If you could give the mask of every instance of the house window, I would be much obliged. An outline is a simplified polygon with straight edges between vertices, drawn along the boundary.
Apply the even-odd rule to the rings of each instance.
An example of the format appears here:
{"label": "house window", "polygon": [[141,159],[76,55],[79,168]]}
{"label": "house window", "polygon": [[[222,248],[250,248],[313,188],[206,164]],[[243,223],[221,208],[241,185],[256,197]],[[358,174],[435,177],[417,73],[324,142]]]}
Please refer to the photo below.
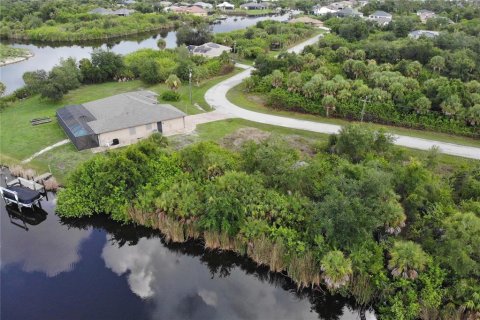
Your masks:
{"label": "house window", "polygon": [[147,131],[151,131],[152,129],[152,124],[150,123],[151,124],[146,124],[146,129]]}
{"label": "house window", "polygon": [[136,133],[136,128],[135,127],[131,127],[130,129],[129,127],[129,131],[130,135],[135,135]]}

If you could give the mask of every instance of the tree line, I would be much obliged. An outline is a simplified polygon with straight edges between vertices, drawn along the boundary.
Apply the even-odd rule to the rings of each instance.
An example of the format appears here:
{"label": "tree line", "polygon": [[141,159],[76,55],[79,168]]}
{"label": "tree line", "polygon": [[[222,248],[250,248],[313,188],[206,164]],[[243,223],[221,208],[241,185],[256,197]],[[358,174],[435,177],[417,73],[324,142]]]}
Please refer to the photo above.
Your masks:
{"label": "tree line", "polygon": [[[64,59],[49,72],[40,70],[24,73],[23,78],[25,86],[17,90],[11,95],[2,99],[3,105],[19,98],[24,98],[38,93],[42,98],[59,102],[68,91],[78,88],[83,84],[92,84],[110,81],[125,81],[135,79],[139,79],[148,84],[166,83],[174,91],[178,89],[180,81],[189,81],[189,72],[192,72],[193,85],[198,85],[203,81],[218,75],[225,75],[235,68],[226,52],[217,58],[209,59],[201,56],[191,55],[189,51],[184,45],[175,49],[156,50],[152,49],[142,49],[124,56],[102,49],[94,50],[89,58],[82,59],[78,62],[72,58]],[[177,100],[178,96],[173,91],[166,95],[167,100]]]}
{"label": "tree line", "polygon": [[360,306],[373,306],[382,319],[453,318],[472,319],[479,316],[480,262],[480,166],[473,162],[463,167],[441,168],[434,150],[422,157],[410,157],[392,145],[392,137],[380,131],[374,131],[362,126],[351,125],[343,128],[338,135],[332,135],[327,143],[317,146],[318,152],[312,156],[303,154],[275,136],[259,143],[247,142],[237,151],[224,148],[213,142],[200,142],[176,151],[168,147],[166,139],[157,135],[128,148],[97,156],[76,168],[68,178],[66,186],[58,195],[57,212],[63,217],[83,217],[102,213],[127,224],[133,222],[161,230],[168,241],[183,242],[190,238],[202,238],[207,248],[232,250],[250,257],[258,263],[268,265],[272,271],[285,272],[300,286],[320,287],[355,299]]}
{"label": "tree line", "polygon": [[[291,54],[282,54],[277,58],[261,56],[256,59],[257,70],[252,78],[246,80],[244,84],[246,90],[266,94],[268,103],[271,107],[356,120],[364,120],[388,124],[460,134],[476,137],[480,136],[480,82],[479,39],[467,35],[462,45],[452,39],[461,35],[447,33],[434,39],[401,39],[390,41],[372,38],[350,42],[339,34],[326,35],[315,45],[307,47],[301,55]],[[344,24],[365,24],[365,21],[354,19],[335,20],[339,31]]]}
{"label": "tree line", "polygon": [[[81,2],[69,0],[24,1],[4,0],[0,5],[0,38],[56,42],[78,42],[92,40],[102,40],[165,29],[177,28],[185,23],[193,25],[203,22],[204,18],[194,16],[162,13],[158,10],[144,10],[144,6],[139,3],[136,12],[128,16],[122,16],[91,14],[90,10],[99,7],[118,9],[118,6],[112,7],[112,3],[107,1],[91,1]],[[153,9],[153,4],[145,6]]]}

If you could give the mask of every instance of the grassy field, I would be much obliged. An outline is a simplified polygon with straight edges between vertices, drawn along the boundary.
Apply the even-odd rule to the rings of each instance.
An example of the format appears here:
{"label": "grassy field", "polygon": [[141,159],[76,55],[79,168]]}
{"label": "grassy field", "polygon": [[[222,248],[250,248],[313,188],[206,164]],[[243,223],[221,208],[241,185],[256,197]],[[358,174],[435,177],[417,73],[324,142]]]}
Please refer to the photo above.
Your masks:
{"label": "grassy field", "polygon": [[78,151],[72,143],[67,143],[69,144],[58,147],[50,152],[47,152],[32,160],[28,165],[36,170],[40,173],[46,172],[50,172],[55,176],[58,181],[63,182],[67,174],[73,170],[77,165],[93,157],[95,155],[89,150]]}
{"label": "grassy field", "polygon": [[[341,119],[327,118],[319,116],[307,114],[288,111],[275,110],[264,105],[265,99],[263,96],[256,94],[250,94],[243,91],[243,85],[241,84],[231,89],[227,94],[227,98],[233,103],[246,109],[258,112],[305,120],[334,124],[339,125],[344,125],[351,122]],[[471,138],[435,132],[418,130],[375,124],[369,124],[373,127],[378,128],[384,128],[389,132],[396,134],[434,140],[459,144],[469,146],[480,147],[480,140],[471,139]]]}
{"label": "grassy field", "polygon": [[10,58],[22,57],[26,57],[30,55],[30,53],[27,49],[17,48],[2,44],[0,44],[0,61]]}
{"label": "grassy field", "polygon": [[[169,90],[164,84],[149,86],[139,81],[120,82],[113,82],[84,86],[68,93],[61,101],[53,103],[36,96],[17,102],[0,113],[0,133],[2,138],[0,142],[0,163],[6,163],[8,157],[9,161],[19,161],[48,146],[66,138],[65,134],[56,121],[55,114],[57,109],[66,105],[79,104],[121,93],[141,89],[148,89],[158,93]],[[231,73],[224,76],[216,77],[197,86],[192,86],[192,104],[190,104],[188,84],[183,85],[179,90],[181,101],[170,103],[189,114],[196,114],[204,111],[194,106],[195,102],[208,112],[210,108],[204,99],[204,95],[207,89],[219,82],[235,74]],[[30,126],[30,120],[42,117],[49,117],[54,121],[50,123],[36,126]]]}
{"label": "grassy field", "polygon": [[[188,114],[195,114],[202,113],[202,110],[195,106],[197,103],[204,111],[212,111],[211,107],[206,102],[204,97],[207,90],[214,85],[242,71],[243,70],[237,67],[234,71],[226,75],[216,77],[202,83],[198,87],[192,84],[192,104],[190,103],[189,94],[189,86],[188,82],[183,83],[178,92],[180,93],[181,97],[180,101],[176,102],[165,102],[173,105],[182,111]],[[162,92],[169,90],[165,84],[157,84],[149,89],[160,94]]]}
{"label": "grassy field", "polygon": [[[328,141],[328,135],[309,131],[279,127],[263,124],[241,119],[230,119],[203,124],[197,127],[198,140],[204,141],[206,140],[215,141],[219,141],[226,136],[233,134],[239,129],[244,128],[254,128],[281,136],[284,138],[295,136],[303,138],[307,141],[318,146],[320,146]],[[476,162],[476,160],[442,154],[438,154],[439,171],[447,171],[455,167],[460,167],[466,164]],[[399,149],[408,157],[424,158],[428,155],[428,151],[424,151],[396,146]]]}

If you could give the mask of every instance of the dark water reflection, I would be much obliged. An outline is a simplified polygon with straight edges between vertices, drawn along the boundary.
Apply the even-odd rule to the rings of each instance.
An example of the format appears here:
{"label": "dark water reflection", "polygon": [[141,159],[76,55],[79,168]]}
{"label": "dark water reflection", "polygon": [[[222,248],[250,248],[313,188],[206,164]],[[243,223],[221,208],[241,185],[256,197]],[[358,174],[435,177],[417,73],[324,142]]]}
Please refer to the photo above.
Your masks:
{"label": "dark water reflection", "polygon": [[[22,76],[25,72],[41,69],[49,70],[63,58],[74,57],[78,60],[90,57],[91,52],[96,48],[109,49],[116,53],[125,54],[135,51],[142,48],[150,48],[157,49],[157,42],[159,38],[163,38],[166,42],[166,48],[172,48],[176,47],[176,32],[164,30],[149,34],[137,35],[114,39],[113,41],[96,41],[84,43],[80,45],[75,45],[58,43],[48,44],[32,42],[23,43],[17,42],[2,41],[2,43],[8,43],[16,47],[27,49],[35,55],[31,58],[21,62],[0,67],[0,79],[7,87],[7,93],[10,93],[24,85]],[[255,24],[259,21],[268,19],[273,20],[283,21],[288,19],[288,15],[250,18],[246,17],[230,17],[218,24],[212,26],[212,31],[215,33],[227,32],[242,29]]]}
{"label": "dark water reflection", "polygon": [[[292,282],[282,275],[270,273],[265,267],[258,267],[248,259],[229,252],[205,251],[200,243],[192,241],[184,244],[166,244],[159,233],[142,227],[120,225],[102,217],[87,219],[61,219],[53,213],[55,200],[44,203],[45,214],[37,214],[38,219],[30,218],[26,222],[27,232],[21,220],[10,220],[2,200],[0,207],[1,229],[1,319],[225,319],[360,319],[360,314],[353,306],[353,302],[342,298],[308,290],[297,291]],[[374,319],[374,314],[366,312],[366,319]]]}

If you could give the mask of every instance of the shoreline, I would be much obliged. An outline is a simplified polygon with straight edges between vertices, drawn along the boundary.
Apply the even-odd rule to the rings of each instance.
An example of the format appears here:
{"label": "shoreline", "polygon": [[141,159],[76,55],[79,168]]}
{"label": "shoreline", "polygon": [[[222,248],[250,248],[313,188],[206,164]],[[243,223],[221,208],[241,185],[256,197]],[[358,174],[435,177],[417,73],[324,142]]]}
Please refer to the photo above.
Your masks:
{"label": "shoreline", "polygon": [[25,60],[27,60],[33,57],[34,55],[33,53],[29,52],[27,55],[19,57],[14,57],[6,58],[2,60],[0,60],[0,67],[6,66],[12,64],[24,61]]}

